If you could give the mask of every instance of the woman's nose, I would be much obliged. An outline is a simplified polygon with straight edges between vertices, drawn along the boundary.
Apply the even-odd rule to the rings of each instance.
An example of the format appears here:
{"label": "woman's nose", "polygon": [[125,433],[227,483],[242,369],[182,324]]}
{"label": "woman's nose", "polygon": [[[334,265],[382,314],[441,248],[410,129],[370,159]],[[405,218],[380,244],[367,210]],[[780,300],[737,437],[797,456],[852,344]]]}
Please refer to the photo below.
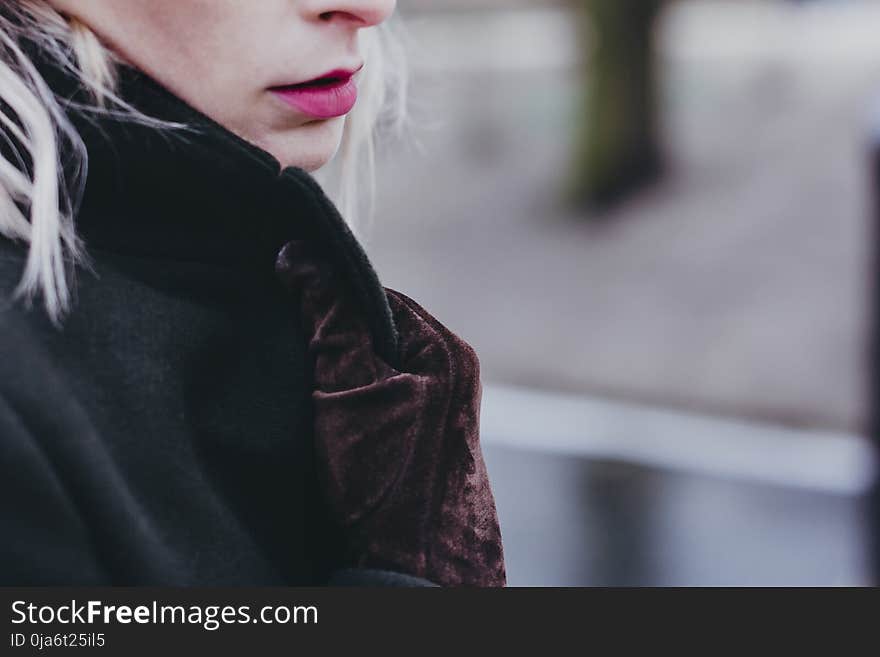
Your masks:
{"label": "woman's nose", "polygon": [[348,21],[357,24],[361,27],[367,27],[377,25],[385,21],[394,11],[396,4],[396,0],[304,0],[303,9],[309,15],[324,21],[331,21],[335,20]]}

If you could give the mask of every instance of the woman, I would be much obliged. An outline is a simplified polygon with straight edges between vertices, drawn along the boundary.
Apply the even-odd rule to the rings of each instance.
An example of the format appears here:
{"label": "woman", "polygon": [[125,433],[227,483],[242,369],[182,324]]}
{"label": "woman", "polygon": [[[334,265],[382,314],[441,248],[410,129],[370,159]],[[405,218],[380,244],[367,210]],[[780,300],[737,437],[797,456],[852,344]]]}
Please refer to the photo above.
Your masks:
{"label": "woman", "polygon": [[339,154],[343,189],[352,189],[355,156],[378,120],[385,76],[376,40],[395,5],[391,0],[153,0],[13,0],[0,5],[0,153],[0,443],[2,450],[0,584],[216,585],[279,584],[503,585],[505,577],[498,522],[478,439],[480,394],[479,363],[472,349],[410,298],[381,285],[361,246],[312,175]]}

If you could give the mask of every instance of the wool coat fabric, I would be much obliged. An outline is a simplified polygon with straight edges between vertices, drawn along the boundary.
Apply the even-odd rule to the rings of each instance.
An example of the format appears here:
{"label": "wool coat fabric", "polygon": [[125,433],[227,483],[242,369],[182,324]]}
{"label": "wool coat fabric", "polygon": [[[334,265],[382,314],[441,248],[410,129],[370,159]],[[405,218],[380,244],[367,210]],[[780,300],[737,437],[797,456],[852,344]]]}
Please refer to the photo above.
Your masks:
{"label": "wool coat fabric", "polygon": [[[0,532],[0,584],[227,585],[504,585],[505,576],[499,524],[479,442],[480,364],[474,351],[411,298],[383,286],[364,251],[313,177],[298,167],[283,168],[270,154],[236,136],[139,71],[123,68],[119,95],[149,116],[187,124],[186,130],[164,130],[120,118],[69,111],[89,153],[85,192],[74,218],[90,260],[68,273],[75,280],[73,309],[58,328],[39,309],[11,299],[28,255],[26,245],[0,237]],[[61,99],[84,100],[76,81],[33,48],[40,72]]]}

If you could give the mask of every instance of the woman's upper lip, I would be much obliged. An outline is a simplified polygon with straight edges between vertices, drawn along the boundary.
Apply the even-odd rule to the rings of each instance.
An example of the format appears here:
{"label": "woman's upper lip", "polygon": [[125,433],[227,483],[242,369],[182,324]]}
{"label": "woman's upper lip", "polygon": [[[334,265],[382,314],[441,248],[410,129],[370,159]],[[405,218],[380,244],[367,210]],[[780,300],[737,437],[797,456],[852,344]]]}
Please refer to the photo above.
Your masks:
{"label": "woman's upper lip", "polygon": [[365,63],[362,63],[354,67],[343,67],[335,68],[318,76],[297,82],[291,82],[273,86],[272,88],[278,88],[289,87],[313,83],[326,78],[345,79],[349,78],[362,69]]}

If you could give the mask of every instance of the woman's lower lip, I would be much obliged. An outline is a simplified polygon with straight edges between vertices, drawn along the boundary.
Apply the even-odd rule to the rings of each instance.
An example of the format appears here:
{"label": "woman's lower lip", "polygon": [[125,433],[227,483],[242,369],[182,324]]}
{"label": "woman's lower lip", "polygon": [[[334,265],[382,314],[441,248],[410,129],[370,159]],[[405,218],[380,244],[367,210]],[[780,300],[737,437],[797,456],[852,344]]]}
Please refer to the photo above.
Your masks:
{"label": "woman's lower lip", "polygon": [[340,116],[348,113],[355,105],[357,98],[357,87],[353,78],[349,78],[329,85],[319,86],[291,87],[278,87],[269,89],[282,100],[298,110],[315,118],[322,119]]}

